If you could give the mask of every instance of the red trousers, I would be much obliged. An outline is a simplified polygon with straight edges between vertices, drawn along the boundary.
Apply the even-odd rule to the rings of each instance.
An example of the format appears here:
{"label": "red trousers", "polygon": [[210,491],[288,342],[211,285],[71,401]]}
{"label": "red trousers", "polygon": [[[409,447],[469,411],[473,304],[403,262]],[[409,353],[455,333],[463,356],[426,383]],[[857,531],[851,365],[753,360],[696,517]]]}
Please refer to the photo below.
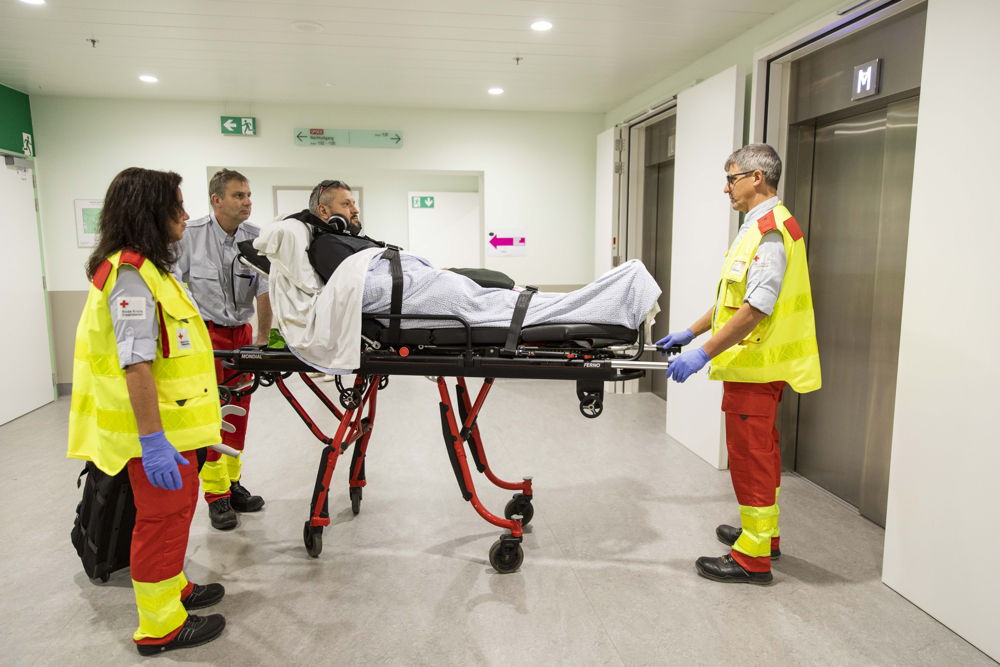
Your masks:
{"label": "red trousers", "polygon": [[[211,322],[206,322],[214,350],[232,350],[252,343],[252,328],[249,323],[234,327],[228,327],[217,325]],[[251,396],[247,395],[233,400],[229,404],[240,406],[248,411],[245,416],[228,416],[225,420],[237,429],[233,434],[223,431],[219,434],[221,442],[239,451],[244,450],[247,423],[249,415]],[[226,382],[224,381],[235,373],[231,369],[225,369],[220,361],[216,360],[215,365],[218,385],[237,386],[246,380],[245,376],[237,375]],[[206,463],[214,463],[220,460],[222,454],[209,448],[207,455]],[[206,493],[205,497],[208,502],[230,495],[228,491],[217,493]],[[231,481],[238,481],[238,478]]]}
{"label": "red trousers", "polygon": [[182,571],[188,541],[190,524],[196,507],[198,491],[198,463],[195,450],[181,453],[189,461],[188,465],[178,465],[183,485],[181,489],[173,491],[155,487],[149,482],[144,471],[141,458],[130,459],[127,465],[136,508],[136,518],[130,553],[131,578],[136,581],[154,583],[176,576]]}
{"label": "red trousers", "polygon": [[[777,505],[777,492],[781,482],[781,457],[779,435],[776,425],[777,410],[786,383],[782,381],[767,383],[743,383],[726,381],[721,408],[725,415],[727,449],[732,482],[742,515],[748,513],[741,508],[767,508]],[[759,572],[770,570],[770,556],[751,557],[734,549],[730,554],[746,569]],[[771,548],[778,549],[777,524],[775,519]]]}

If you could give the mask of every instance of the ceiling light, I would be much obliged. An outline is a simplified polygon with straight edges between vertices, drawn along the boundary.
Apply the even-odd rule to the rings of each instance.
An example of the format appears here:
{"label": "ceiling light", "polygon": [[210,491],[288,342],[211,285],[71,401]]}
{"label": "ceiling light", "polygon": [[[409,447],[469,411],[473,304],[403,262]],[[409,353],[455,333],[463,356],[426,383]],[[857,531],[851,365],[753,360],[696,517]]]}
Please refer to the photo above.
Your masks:
{"label": "ceiling light", "polygon": [[504,89],[499,87],[493,87],[488,89],[488,93],[492,95],[500,95],[504,93]]}
{"label": "ceiling light", "polygon": [[145,74],[139,76],[140,81],[147,83],[158,83],[158,78],[154,76]]}
{"label": "ceiling light", "polygon": [[46,0],[19,0],[23,3],[33,5],[42,5],[46,4]]}
{"label": "ceiling light", "polygon": [[530,26],[532,30],[537,31],[547,31],[554,27],[552,23],[546,20],[540,20],[533,22]]}

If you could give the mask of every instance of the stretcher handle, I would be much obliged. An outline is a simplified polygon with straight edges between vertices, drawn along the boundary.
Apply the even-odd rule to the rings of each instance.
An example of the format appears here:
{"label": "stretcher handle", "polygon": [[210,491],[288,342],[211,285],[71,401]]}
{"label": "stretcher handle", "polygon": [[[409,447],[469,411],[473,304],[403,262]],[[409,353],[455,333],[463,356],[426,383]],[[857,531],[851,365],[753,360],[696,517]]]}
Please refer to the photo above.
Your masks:
{"label": "stretcher handle", "polygon": [[221,444],[210,445],[209,448],[214,450],[220,453],[236,458],[240,456],[242,452],[226,445],[219,443]]}
{"label": "stretcher handle", "polygon": [[472,341],[471,328],[467,321],[457,316],[449,315],[413,314],[402,314],[396,315],[387,313],[383,314],[366,313],[362,313],[362,318],[373,318],[395,320],[416,319],[446,321],[454,321],[460,323],[465,330],[466,336],[465,346],[468,353],[472,353]]}

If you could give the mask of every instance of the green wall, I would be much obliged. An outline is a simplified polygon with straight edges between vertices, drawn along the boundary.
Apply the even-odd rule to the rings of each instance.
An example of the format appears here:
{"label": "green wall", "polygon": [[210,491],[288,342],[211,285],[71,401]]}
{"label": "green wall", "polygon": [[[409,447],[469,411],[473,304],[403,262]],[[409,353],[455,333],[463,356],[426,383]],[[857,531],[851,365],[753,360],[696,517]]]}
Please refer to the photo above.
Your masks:
{"label": "green wall", "polygon": [[[29,101],[28,95],[7,87],[0,84],[0,149],[19,154],[24,154],[23,139],[23,133],[33,134]],[[32,144],[33,154],[37,155],[37,148],[32,137]]]}

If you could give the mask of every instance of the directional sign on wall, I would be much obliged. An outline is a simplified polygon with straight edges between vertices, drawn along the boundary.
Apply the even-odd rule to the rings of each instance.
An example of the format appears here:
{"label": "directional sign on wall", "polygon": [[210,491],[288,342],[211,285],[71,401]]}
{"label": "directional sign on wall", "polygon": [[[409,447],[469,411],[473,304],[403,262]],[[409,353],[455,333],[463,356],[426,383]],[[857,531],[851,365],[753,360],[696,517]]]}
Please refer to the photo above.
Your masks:
{"label": "directional sign on wall", "polygon": [[522,257],[527,255],[527,248],[526,237],[522,229],[496,229],[487,231],[486,240],[486,257]]}
{"label": "directional sign on wall", "polygon": [[293,138],[294,145],[305,146],[329,146],[367,148],[401,148],[403,143],[403,132],[388,130],[340,129],[320,128],[295,128]]}
{"label": "directional sign on wall", "polygon": [[415,195],[411,197],[411,208],[435,208],[435,196],[425,196]]}
{"label": "directional sign on wall", "polygon": [[220,121],[221,133],[224,135],[239,135],[256,136],[256,117],[244,117],[220,116]]}

